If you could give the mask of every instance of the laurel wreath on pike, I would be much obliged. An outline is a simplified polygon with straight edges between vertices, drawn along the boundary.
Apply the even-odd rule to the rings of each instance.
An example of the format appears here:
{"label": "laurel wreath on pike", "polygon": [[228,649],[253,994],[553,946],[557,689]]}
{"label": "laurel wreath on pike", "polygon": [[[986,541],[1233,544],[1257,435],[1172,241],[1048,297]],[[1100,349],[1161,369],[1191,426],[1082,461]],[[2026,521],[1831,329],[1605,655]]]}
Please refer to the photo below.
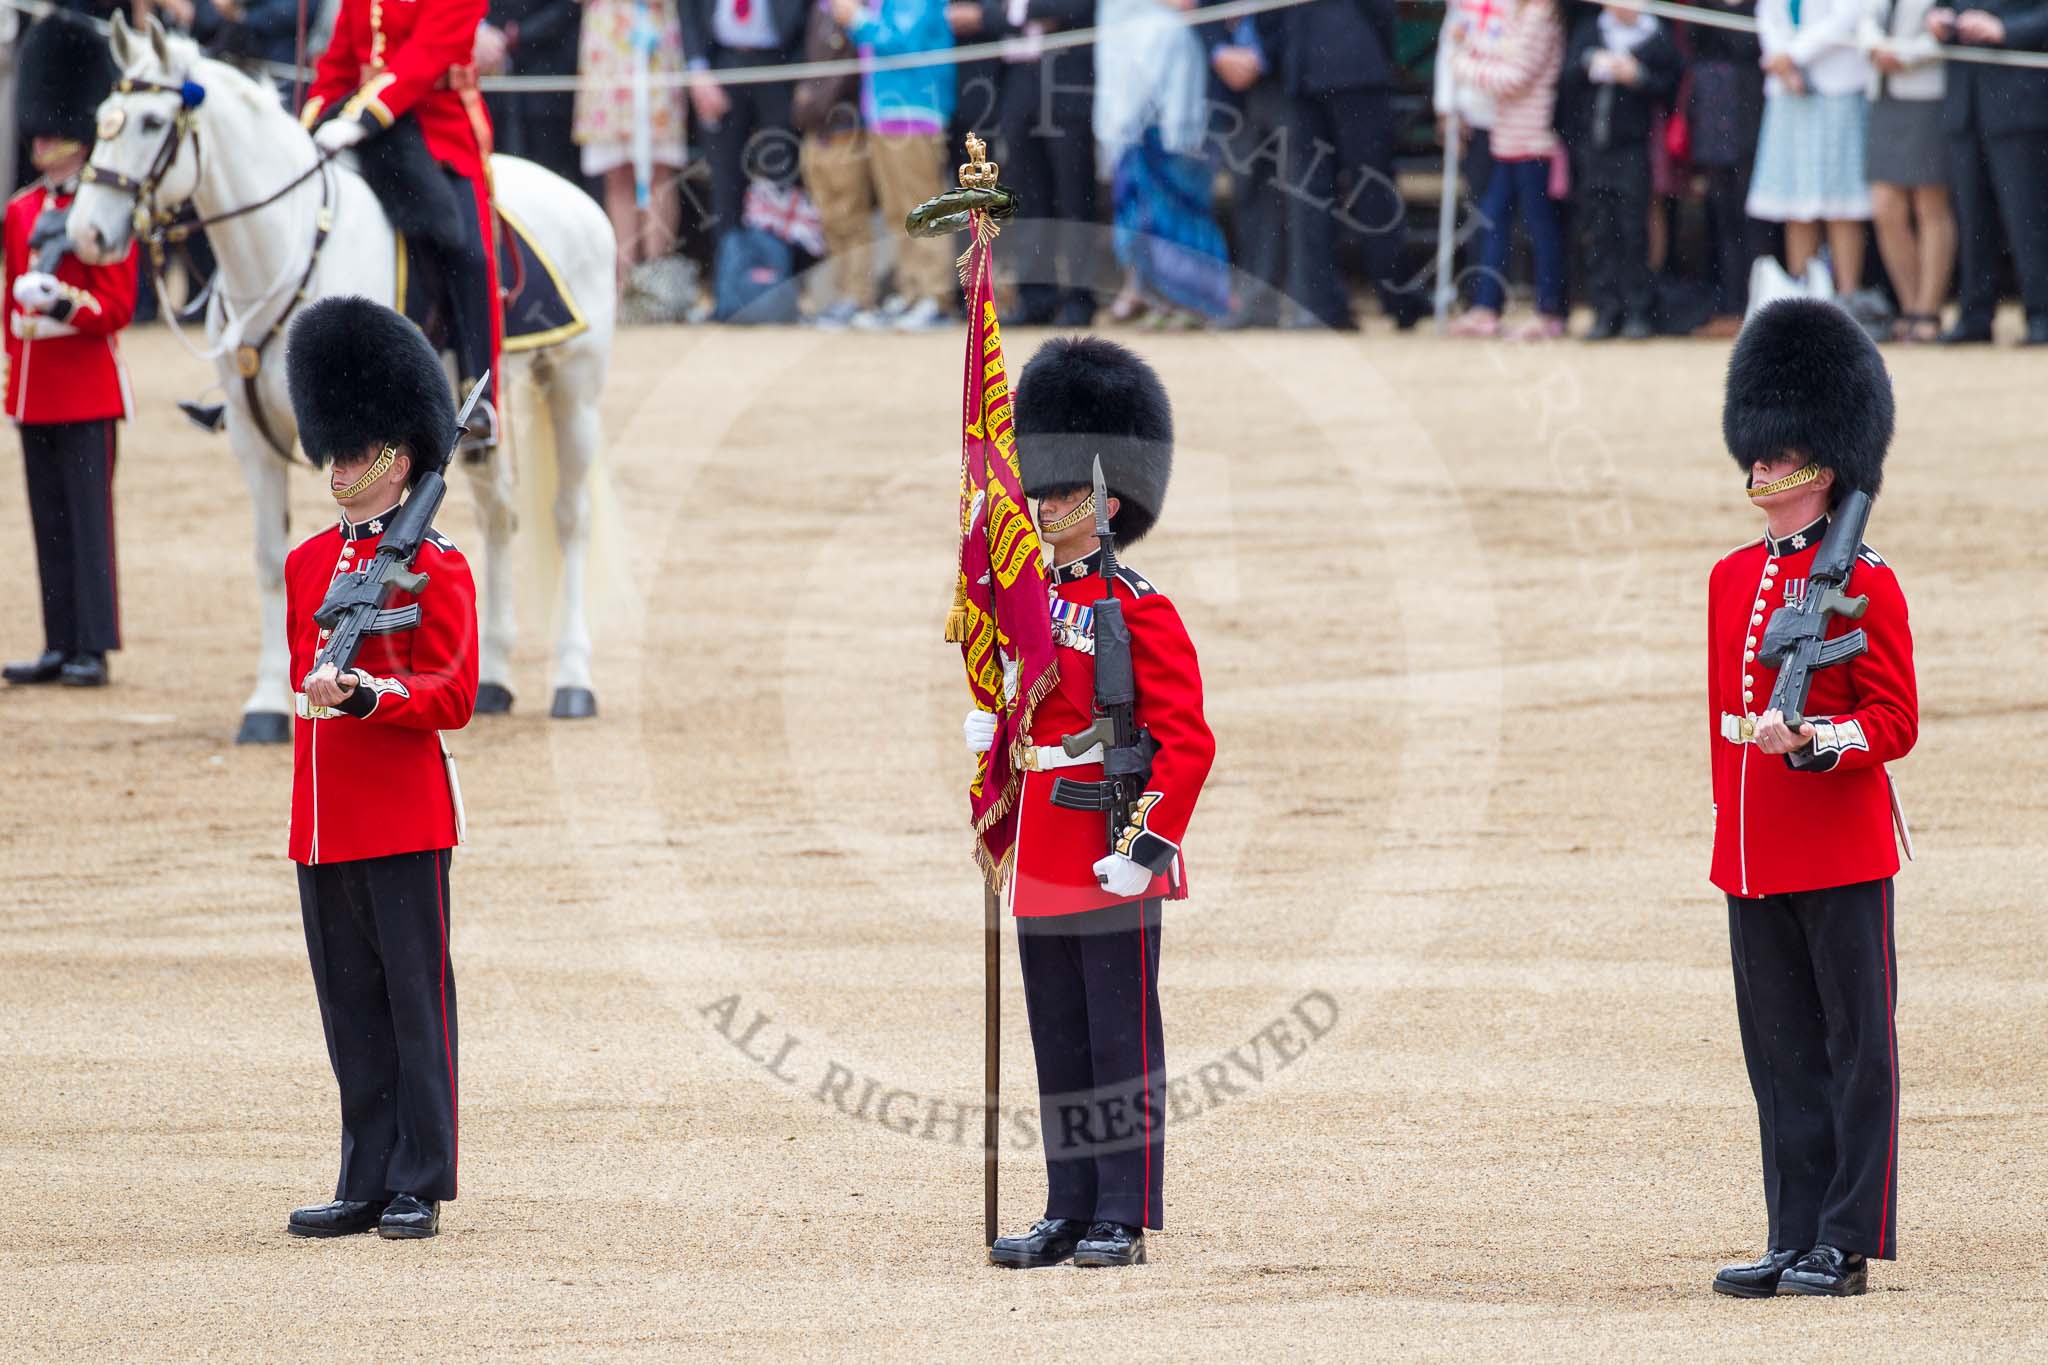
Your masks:
{"label": "laurel wreath on pike", "polygon": [[1014,217],[1018,209],[1018,198],[1013,188],[998,182],[999,165],[986,159],[984,142],[971,133],[966,141],[970,160],[958,167],[959,187],[942,192],[911,210],[905,221],[906,232],[913,237],[940,237],[971,229],[976,236],[955,263],[963,276],[974,248],[987,245],[1000,232],[1000,223]]}

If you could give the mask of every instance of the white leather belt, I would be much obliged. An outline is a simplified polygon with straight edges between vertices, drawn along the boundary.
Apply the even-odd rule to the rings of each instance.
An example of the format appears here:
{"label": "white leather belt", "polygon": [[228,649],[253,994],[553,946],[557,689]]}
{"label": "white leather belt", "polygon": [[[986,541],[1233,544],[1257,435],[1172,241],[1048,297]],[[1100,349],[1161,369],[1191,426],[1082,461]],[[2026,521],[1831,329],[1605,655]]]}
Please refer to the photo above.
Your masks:
{"label": "white leather belt", "polygon": [[295,713],[299,718],[312,719],[333,718],[347,714],[336,709],[312,704],[305,693],[297,691],[294,695],[295,701]]}
{"label": "white leather belt", "polygon": [[1737,744],[1750,744],[1755,742],[1755,717],[1739,716],[1723,712],[1720,717],[1720,727],[1721,737],[1726,741]]}
{"label": "white leather belt", "polygon": [[1103,746],[1099,743],[1086,750],[1079,756],[1070,757],[1061,745],[1026,747],[1023,752],[1023,768],[1032,771],[1042,771],[1072,767],[1101,762],[1103,758]]}

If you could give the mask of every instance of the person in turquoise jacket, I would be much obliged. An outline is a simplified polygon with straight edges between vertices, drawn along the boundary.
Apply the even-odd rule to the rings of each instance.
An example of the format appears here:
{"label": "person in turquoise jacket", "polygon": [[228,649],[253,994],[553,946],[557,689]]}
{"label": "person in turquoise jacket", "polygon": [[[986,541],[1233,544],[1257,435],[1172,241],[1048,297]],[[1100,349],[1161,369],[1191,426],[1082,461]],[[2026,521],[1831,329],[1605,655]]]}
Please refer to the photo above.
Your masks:
{"label": "person in turquoise jacket", "polygon": [[[815,319],[820,325],[920,331],[949,324],[957,291],[952,268],[953,245],[944,238],[906,238],[896,230],[893,290],[878,302],[880,274],[870,240],[875,206],[885,226],[901,224],[910,210],[942,190],[946,135],[956,98],[956,72],[951,62],[862,72],[858,111],[842,109],[804,139],[804,179],[822,220],[828,255],[834,258],[839,298]],[[818,0],[841,26],[864,59],[951,49],[954,40],[943,0]]]}

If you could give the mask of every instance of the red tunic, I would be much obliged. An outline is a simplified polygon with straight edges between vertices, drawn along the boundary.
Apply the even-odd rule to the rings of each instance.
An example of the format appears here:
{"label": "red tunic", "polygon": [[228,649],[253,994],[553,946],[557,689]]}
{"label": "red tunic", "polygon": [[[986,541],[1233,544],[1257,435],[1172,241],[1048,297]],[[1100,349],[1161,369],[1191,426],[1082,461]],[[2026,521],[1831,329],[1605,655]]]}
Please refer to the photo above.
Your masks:
{"label": "red tunic", "polygon": [[[474,581],[464,556],[436,532],[429,532],[413,566],[430,577],[421,595],[396,593],[379,629],[367,636],[354,668],[367,679],[356,689],[368,714],[296,719],[289,857],[301,863],[326,863],[453,847],[459,840],[456,794],[452,791],[439,730],[463,728],[472,714],[478,686],[478,632]],[[299,684],[310,670],[324,635],[313,619],[334,577],[372,561],[383,520],[331,527],[303,543],[288,556],[285,573],[291,677]]]}
{"label": "red tunic", "polygon": [[503,314],[499,302],[497,246],[488,169],[490,126],[483,98],[473,85],[475,31],[487,12],[486,0],[343,0],[332,37],[320,58],[300,118],[305,127],[313,128],[330,105],[344,100],[336,116],[366,120],[372,136],[409,112],[415,117],[431,155],[468,181],[486,258],[492,332],[491,351],[494,374],[502,369]]}
{"label": "red tunic", "polygon": [[1862,619],[1832,618],[1829,638],[1860,627],[1868,637],[1868,652],[1846,664],[1816,671],[1806,711],[1819,732],[1813,748],[1822,765],[1803,771],[1741,739],[1741,720],[1767,710],[1777,671],[1753,657],[1772,610],[1801,597],[1827,524],[1824,518],[1792,537],[1761,540],[1730,553],[1712,569],[1709,587],[1709,716],[1715,825],[1711,880],[1730,895],[1748,898],[1841,886],[1890,877],[1899,870],[1892,785],[1883,765],[1910,752],[1918,735],[1917,695],[1906,603],[1891,567],[1865,546],[1845,591],[1869,597]]}
{"label": "red tunic", "polygon": [[[1214,739],[1204,717],[1197,653],[1175,608],[1146,579],[1126,567],[1115,584],[1130,634],[1137,693],[1136,718],[1159,745],[1138,830],[1127,853],[1159,874],[1142,896],[1184,899],[1188,881],[1180,846],[1214,756]],[[1099,762],[1024,774],[1012,874],[1005,893],[1012,912],[1020,916],[1061,915],[1096,909],[1133,899],[1109,894],[1098,884],[1092,865],[1109,853],[1106,815],[1056,806],[1049,799],[1055,778],[1100,782],[1103,768]],[[1097,555],[1054,570],[1054,598],[1055,620],[1059,681],[1034,712],[1032,744],[1057,748],[1064,735],[1080,732],[1093,723],[1094,643],[1087,609],[1102,596]]]}
{"label": "red tunic", "polygon": [[12,297],[15,278],[34,269],[29,242],[36,221],[46,207],[68,207],[75,185],[54,194],[44,180],[17,193],[8,203],[4,223],[4,305],[8,377],[5,411],[19,423],[50,424],[128,417],[132,404],[115,334],[131,321],[138,290],[136,258],[133,246],[124,262],[92,267],[67,254],[55,270],[69,306],[62,319],[24,309]]}
{"label": "red tunic", "polygon": [[371,120],[373,133],[411,111],[433,156],[458,173],[477,181],[484,173],[483,153],[469,103],[450,83],[450,69],[472,66],[476,29],[487,13],[487,0],[343,0],[332,38],[320,58],[300,119],[311,128],[331,104],[345,101],[339,116]]}

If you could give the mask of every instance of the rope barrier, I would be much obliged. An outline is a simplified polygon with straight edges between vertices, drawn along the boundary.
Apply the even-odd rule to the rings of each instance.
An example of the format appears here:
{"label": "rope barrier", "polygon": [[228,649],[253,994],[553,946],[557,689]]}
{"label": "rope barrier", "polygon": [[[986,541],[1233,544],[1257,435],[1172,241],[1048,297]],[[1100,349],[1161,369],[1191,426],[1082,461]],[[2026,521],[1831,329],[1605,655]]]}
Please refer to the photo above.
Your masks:
{"label": "rope barrier", "polygon": [[[1046,34],[1036,38],[1005,38],[916,53],[815,62],[797,62],[671,73],[652,78],[654,88],[673,89],[702,85],[768,84],[881,71],[906,70],[1002,58],[1022,48],[1033,56],[1095,44],[1100,36],[1118,27],[1101,25]],[[1629,7],[1676,22],[1754,33],[1758,26],[1754,19],[1717,8],[1669,0],[1633,0]],[[569,93],[588,87],[610,88],[610,82],[589,82],[579,76],[509,75],[483,77],[478,85],[490,93]],[[1311,3],[1316,0],[1228,0],[1224,3],[1174,14],[1172,19],[1183,26],[1208,25]],[[2048,52],[2025,52],[1969,45],[1940,45],[1942,60],[2048,71]],[[0,0],[0,6],[39,17],[61,7],[45,0]],[[313,72],[286,63],[262,62],[250,64],[279,79],[310,78]],[[92,21],[101,32],[109,31],[106,22]]]}

